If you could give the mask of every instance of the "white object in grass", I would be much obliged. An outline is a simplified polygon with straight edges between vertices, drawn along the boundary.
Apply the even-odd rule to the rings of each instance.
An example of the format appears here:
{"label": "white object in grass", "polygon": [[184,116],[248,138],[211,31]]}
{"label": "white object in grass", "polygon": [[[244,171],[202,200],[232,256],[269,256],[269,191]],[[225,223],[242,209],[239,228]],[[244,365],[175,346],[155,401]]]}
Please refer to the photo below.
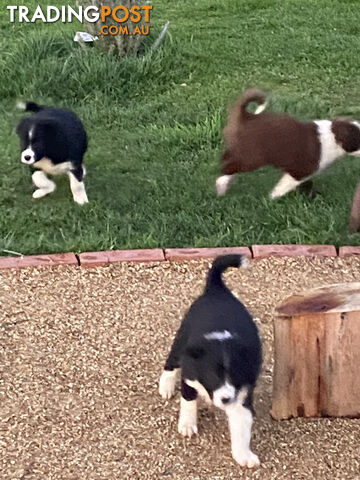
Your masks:
{"label": "white object in grass", "polygon": [[83,32],[77,31],[74,37],[74,41],[77,42],[82,42],[89,43],[98,40],[98,36],[94,36],[87,32]]}

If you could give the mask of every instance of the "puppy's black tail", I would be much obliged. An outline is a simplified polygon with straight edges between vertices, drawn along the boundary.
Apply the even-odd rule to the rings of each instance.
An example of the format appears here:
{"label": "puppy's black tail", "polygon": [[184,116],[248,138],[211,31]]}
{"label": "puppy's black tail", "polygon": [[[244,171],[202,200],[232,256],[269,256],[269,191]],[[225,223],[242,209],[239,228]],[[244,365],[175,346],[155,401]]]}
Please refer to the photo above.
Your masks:
{"label": "puppy's black tail", "polygon": [[232,267],[238,268],[239,266],[246,267],[248,264],[248,260],[246,256],[237,254],[230,254],[217,257],[214,261],[208,275],[205,289],[208,291],[214,288],[219,287],[225,287],[222,279],[222,274],[227,268]]}
{"label": "puppy's black tail", "polygon": [[36,113],[46,107],[44,107],[39,105],[33,102],[28,102],[18,101],[17,104],[17,108],[20,110],[27,112],[32,112]]}

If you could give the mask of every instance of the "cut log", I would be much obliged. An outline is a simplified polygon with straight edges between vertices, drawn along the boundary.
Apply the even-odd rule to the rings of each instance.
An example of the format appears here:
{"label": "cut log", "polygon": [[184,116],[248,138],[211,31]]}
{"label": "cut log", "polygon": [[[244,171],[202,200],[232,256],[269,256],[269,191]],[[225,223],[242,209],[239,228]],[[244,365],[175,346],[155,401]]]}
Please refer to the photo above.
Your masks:
{"label": "cut log", "polygon": [[353,200],[350,218],[350,221],[349,226],[350,232],[354,233],[360,231],[360,183],[359,183],[355,192]]}
{"label": "cut log", "polygon": [[274,419],[287,419],[293,417],[360,417],[360,383],[358,379],[360,370],[360,283],[330,285],[290,297],[278,307],[274,324],[275,346],[275,359],[273,385],[273,397],[271,414]]}

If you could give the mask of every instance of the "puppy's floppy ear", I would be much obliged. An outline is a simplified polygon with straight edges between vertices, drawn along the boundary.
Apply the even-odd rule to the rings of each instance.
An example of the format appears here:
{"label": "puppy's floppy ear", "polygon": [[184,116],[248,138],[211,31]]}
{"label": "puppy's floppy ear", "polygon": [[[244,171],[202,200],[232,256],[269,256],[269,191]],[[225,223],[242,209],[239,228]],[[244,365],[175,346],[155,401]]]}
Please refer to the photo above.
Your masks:
{"label": "puppy's floppy ear", "polygon": [[31,121],[30,117],[25,117],[19,122],[16,129],[16,133],[20,136],[24,135],[24,133],[28,131],[30,127]]}
{"label": "puppy's floppy ear", "polygon": [[24,117],[18,124],[16,130],[16,132],[19,138],[20,142],[20,146],[22,150],[23,150],[29,146],[29,132],[31,128],[31,124],[32,124],[30,117]]}
{"label": "puppy's floppy ear", "polygon": [[44,119],[40,122],[39,122],[42,128],[44,128],[44,129],[48,135],[56,135],[58,129],[58,125],[57,124],[54,120],[50,119]]}
{"label": "puppy's floppy ear", "polygon": [[205,354],[205,350],[202,345],[198,345],[194,344],[196,345],[189,345],[185,350],[185,354],[194,359],[198,359],[202,358]]}
{"label": "puppy's floppy ear", "polygon": [[331,128],[337,142],[345,151],[349,153],[354,152],[360,149],[360,129],[349,120],[343,119],[334,119]]}
{"label": "puppy's floppy ear", "polygon": [[44,140],[46,147],[46,152],[49,157],[53,160],[57,158],[64,158],[68,156],[68,149],[67,142],[63,142],[64,134],[63,128],[60,123],[55,120],[51,119],[42,119],[40,123],[41,127],[43,130]]}
{"label": "puppy's floppy ear", "polygon": [[259,373],[259,366],[261,363],[261,349],[257,350],[250,350],[244,344],[240,342],[235,341],[229,343],[230,350],[231,354],[231,358],[235,361],[231,363],[231,369],[233,377],[238,379],[240,385],[247,384],[254,384]]}

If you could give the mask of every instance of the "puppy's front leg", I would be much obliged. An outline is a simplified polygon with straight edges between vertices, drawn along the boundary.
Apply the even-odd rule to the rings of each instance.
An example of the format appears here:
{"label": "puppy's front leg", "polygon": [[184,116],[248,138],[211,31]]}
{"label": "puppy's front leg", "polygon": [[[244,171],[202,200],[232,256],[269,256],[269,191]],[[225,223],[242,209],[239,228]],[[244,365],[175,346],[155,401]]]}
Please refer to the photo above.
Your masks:
{"label": "puppy's front leg", "polygon": [[177,374],[180,369],[180,359],[182,351],[186,342],[186,327],[183,323],[178,330],[173,343],[169,354],[165,363],[164,369],[160,378],[159,387],[159,392],[163,399],[170,399],[174,395],[175,391],[175,387]]}
{"label": "puppy's front leg", "polygon": [[56,184],[46,176],[46,174],[42,171],[36,171],[32,174],[32,178],[34,185],[39,188],[33,192],[33,198],[37,199],[42,197],[48,194],[53,192],[56,188]]}
{"label": "puppy's front leg", "polygon": [[198,434],[197,421],[197,391],[185,383],[184,379],[182,379],[181,389],[180,412],[178,426],[178,430],[180,434],[186,437],[190,437],[194,434]]}
{"label": "puppy's front leg", "polygon": [[250,449],[251,432],[253,417],[249,408],[244,407],[240,400],[226,409],[229,425],[231,440],[232,454],[234,459],[243,467],[253,468],[260,465],[260,462],[258,458]]}
{"label": "puppy's front leg", "polygon": [[159,392],[163,399],[168,400],[174,395],[175,391],[176,379],[179,368],[167,369],[166,370],[166,366],[161,375],[159,383]]}
{"label": "puppy's front leg", "polygon": [[84,167],[81,166],[69,172],[68,174],[70,182],[70,186],[73,196],[74,201],[80,205],[88,203],[88,198],[86,193],[85,186],[83,181],[84,173],[85,172]]}
{"label": "puppy's front leg", "polygon": [[295,190],[296,187],[301,184],[301,181],[296,180],[296,179],[287,173],[285,173],[281,178],[274,188],[270,194],[270,198],[273,199],[279,198],[283,196],[293,190]]}

